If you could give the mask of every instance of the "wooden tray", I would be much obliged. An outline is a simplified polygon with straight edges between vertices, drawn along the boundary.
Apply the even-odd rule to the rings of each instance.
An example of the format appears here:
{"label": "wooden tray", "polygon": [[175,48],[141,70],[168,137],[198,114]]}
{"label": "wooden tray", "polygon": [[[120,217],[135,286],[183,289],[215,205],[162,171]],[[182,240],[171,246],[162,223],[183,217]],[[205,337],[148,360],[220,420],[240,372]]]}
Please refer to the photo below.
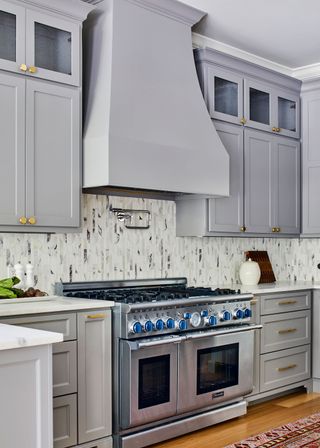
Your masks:
{"label": "wooden tray", "polygon": [[247,251],[246,253],[245,251],[246,259],[247,259],[251,258],[252,260],[257,262],[259,265],[261,272],[261,277],[259,283],[272,283],[276,281],[276,280],[272,267],[267,251]]}

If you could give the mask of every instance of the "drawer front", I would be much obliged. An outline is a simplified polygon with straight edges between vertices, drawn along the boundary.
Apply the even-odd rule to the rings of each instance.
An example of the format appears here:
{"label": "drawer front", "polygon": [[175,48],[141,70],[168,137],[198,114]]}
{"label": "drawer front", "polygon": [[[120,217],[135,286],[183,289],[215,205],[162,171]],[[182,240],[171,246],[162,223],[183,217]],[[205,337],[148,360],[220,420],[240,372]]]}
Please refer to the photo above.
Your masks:
{"label": "drawer front", "polygon": [[76,393],[72,395],[55,398],[53,400],[53,428],[54,448],[64,448],[76,445],[77,441],[77,398]]}
{"label": "drawer front", "polygon": [[261,296],[261,315],[275,314],[279,313],[295,311],[306,309],[310,308],[311,304],[311,291],[300,291],[298,292],[287,293],[279,294],[265,295]]}
{"label": "drawer front", "polygon": [[99,440],[98,440],[94,442],[78,445],[76,448],[112,448],[113,444],[112,437],[111,437],[103,439]]}
{"label": "drawer front", "polygon": [[292,349],[285,350],[278,352],[261,355],[260,362],[260,393],[281,387],[310,378],[310,346],[308,345]]}
{"label": "drawer front", "polygon": [[77,392],[77,341],[70,341],[56,344],[53,345],[53,397],[70,394]]}
{"label": "drawer front", "polygon": [[3,323],[22,326],[41,330],[62,333],[65,341],[69,340],[73,340],[77,339],[76,324],[76,314],[57,314],[53,315],[39,315],[30,317],[15,318],[3,319],[1,322]]}
{"label": "drawer front", "polygon": [[274,351],[286,349],[303,345],[309,344],[311,339],[311,314],[310,310],[294,312],[289,314],[285,313],[277,315],[263,316],[261,320],[263,327],[261,330],[261,353],[268,353]]}

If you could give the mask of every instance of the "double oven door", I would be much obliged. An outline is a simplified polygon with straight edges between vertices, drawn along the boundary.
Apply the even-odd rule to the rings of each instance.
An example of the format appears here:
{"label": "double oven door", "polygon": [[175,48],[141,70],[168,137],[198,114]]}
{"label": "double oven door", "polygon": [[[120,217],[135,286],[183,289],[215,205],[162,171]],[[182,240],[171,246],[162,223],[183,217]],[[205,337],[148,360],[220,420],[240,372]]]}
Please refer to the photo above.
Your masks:
{"label": "double oven door", "polygon": [[197,332],[182,336],[167,337],[134,341],[120,340],[120,415],[121,429],[141,426],[154,421],[158,421],[187,412],[215,406],[220,403],[231,400],[251,392],[253,383],[253,344],[254,330],[227,332]]}

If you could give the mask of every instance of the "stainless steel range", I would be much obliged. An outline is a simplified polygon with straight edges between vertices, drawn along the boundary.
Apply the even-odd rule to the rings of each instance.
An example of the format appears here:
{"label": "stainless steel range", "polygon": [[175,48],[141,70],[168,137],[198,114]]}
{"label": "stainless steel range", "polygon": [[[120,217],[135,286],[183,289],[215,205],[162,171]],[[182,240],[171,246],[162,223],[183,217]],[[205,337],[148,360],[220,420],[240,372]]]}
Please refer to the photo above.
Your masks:
{"label": "stainless steel range", "polygon": [[226,289],[194,288],[187,287],[187,278],[96,282],[63,284],[63,294],[70,297],[80,297],[114,301],[113,322],[113,380],[114,384],[113,411],[114,442],[117,448],[140,448],[238,416],[246,414],[246,402],[242,397],[251,392],[253,385],[253,349],[254,331],[262,326],[250,324],[252,295]]}

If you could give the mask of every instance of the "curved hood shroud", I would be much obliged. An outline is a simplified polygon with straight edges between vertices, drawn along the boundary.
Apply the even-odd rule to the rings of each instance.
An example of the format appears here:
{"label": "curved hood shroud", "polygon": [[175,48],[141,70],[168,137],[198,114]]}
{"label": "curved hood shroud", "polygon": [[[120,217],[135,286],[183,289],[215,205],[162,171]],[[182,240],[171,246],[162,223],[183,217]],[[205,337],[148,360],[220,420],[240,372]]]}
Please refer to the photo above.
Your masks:
{"label": "curved hood shroud", "polygon": [[227,196],[229,192],[229,157],[210,119],[199,85],[193,56],[191,27],[206,14],[175,0],[104,0],[90,16],[85,28],[85,114],[84,137],[84,188],[104,192],[104,187],[111,187],[213,196]]}

